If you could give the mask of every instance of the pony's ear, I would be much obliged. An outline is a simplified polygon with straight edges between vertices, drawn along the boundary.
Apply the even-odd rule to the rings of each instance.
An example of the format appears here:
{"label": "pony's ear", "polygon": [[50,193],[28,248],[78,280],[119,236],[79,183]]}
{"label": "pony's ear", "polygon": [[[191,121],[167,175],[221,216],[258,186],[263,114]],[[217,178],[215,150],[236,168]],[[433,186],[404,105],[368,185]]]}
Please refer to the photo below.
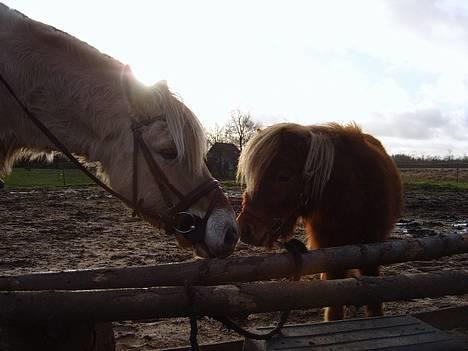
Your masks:
{"label": "pony's ear", "polygon": [[120,81],[123,92],[124,97],[128,105],[130,110],[140,110],[145,108],[150,94],[149,89],[137,80],[135,78],[129,65],[125,65],[121,73]]}

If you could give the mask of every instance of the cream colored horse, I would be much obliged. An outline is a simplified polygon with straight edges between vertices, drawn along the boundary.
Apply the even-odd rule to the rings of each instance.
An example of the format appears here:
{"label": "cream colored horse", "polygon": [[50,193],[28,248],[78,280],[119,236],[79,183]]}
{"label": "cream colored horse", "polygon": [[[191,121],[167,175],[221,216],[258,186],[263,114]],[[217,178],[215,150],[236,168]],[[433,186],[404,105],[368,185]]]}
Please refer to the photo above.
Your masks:
{"label": "cream colored horse", "polygon": [[[19,98],[36,117],[73,153],[80,155],[89,161],[99,161],[102,166],[102,176],[115,191],[127,198],[132,198],[134,150],[130,111],[138,121],[146,121],[141,131],[154,159],[174,186],[183,194],[189,193],[211,177],[204,161],[206,144],[203,130],[195,115],[177,98],[171,93],[164,82],[160,82],[151,87],[146,87],[139,83],[121,63],[73,37],[52,27],[32,20],[0,3],[0,73],[10,84]],[[0,83],[0,179],[4,178],[10,171],[15,159],[53,152],[55,148],[51,143],[24,114],[5,87]],[[214,256],[223,257],[232,253],[238,238],[238,231],[234,212],[224,196],[210,212],[203,241],[192,245],[180,235],[176,236],[181,246],[194,249],[195,254],[204,257]],[[165,214],[168,209],[161,197],[160,190],[141,154],[137,154],[138,160],[138,198],[142,200],[146,209]],[[187,211],[203,219],[215,195],[211,193],[191,206]]]}

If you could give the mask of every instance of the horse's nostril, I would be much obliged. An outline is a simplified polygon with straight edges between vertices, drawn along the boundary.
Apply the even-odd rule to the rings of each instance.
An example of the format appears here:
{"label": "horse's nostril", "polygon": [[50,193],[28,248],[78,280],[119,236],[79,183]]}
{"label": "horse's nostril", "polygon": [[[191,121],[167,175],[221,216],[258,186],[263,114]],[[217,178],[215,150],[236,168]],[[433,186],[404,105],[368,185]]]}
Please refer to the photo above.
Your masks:
{"label": "horse's nostril", "polygon": [[231,247],[236,243],[238,239],[237,237],[237,233],[235,229],[231,228],[226,232],[224,241],[225,245],[226,246]]}

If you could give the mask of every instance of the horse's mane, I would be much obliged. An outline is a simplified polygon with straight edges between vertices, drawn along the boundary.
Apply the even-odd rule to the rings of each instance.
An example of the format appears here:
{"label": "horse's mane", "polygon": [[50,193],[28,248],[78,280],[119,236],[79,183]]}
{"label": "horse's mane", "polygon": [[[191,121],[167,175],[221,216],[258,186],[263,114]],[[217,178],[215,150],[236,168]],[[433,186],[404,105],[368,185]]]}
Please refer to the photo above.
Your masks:
{"label": "horse's mane", "polygon": [[281,144],[281,137],[285,132],[294,133],[301,135],[309,135],[309,148],[306,159],[304,163],[303,173],[306,187],[305,202],[320,198],[322,192],[330,178],[333,167],[335,152],[333,141],[331,135],[338,133],[361,133],[360,128],[356,124],[351,124],[343,126],[335,123],[331,123],[324,125],[315,125],[307,126],[291,123],[280,123],[267,128],[261,131],[253,138],[248,142],[240,156],[237,175],[240,182],[246,185],[246,191],[253,196],[265,172],[271,165],[272,162],[280,150]]}

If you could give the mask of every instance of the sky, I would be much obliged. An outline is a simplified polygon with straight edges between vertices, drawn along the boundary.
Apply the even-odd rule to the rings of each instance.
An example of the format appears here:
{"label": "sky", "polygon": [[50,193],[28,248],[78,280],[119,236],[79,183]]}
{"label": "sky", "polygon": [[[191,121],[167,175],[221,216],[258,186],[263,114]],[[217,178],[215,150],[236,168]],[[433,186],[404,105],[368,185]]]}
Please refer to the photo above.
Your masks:
{"label": "sky", "polygon": [[248,113],[265,126],[280,122],[311,124],[355,122],[381,140],[390,154],[404,153],[416,156],[468,156],[468,0],[339,0],[291,1],[215,0],[211,1],[151,0],[86,0],[74,1],[52,0],[0,0],[30,17],[63,30],[131,66],[137,78],[148,85],[164,78],[172,88],[197,115],[206,129],[225,124],[235,108]]}

